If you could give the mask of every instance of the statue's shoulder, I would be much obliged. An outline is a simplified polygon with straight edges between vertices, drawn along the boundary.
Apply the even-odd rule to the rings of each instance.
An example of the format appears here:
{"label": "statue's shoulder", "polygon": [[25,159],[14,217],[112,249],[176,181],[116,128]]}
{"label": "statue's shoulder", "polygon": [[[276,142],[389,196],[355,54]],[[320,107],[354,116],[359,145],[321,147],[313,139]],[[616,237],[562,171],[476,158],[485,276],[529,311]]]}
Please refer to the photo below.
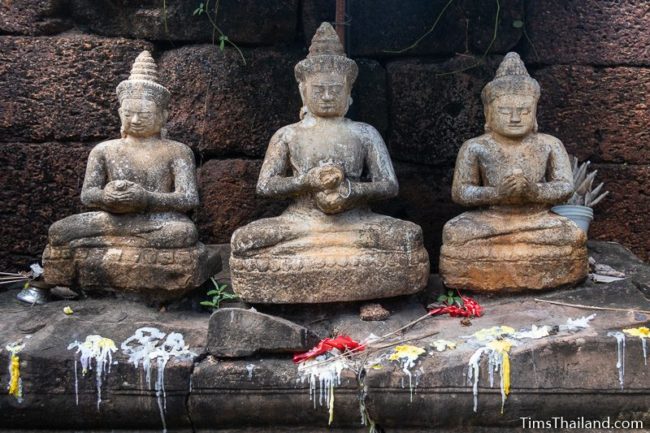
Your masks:
{"label": "statue's shoulder", "polygon": [[94,146],[91,153],[96,154],[102,154],[105,152],[109,151],[118,147],[122,144],[122,139],[110,139],[112,140],[107,140],[99,143]]}
{"label": "statue's shoulder", "polygon": [[483,134],[483,135],[471,138],[464,142],[461,147],[461,151],[472,153],[482,153],[491,149],[494,148],[496,143],[494,141],[488,134]]}
{"label": "statue's shoulder", "polygon": [[381,135],[377,129],[371,125],[367,123],[356,121],[351,120],[346,118],[345,121],[346,126],[361,138],[366,140],[375,141],[379,139],[383,141]]}
{"label": "statue's shoulder", "polygon": [[301,122],[297,122],[292,124],[286,125],[277,130],[272,137],[271,141],[282,141],[288,143],[293,141],[298,133],[301,126]]}
{"label": "statue's shoulder", "polygon": [[536,140],[539,142],[547,144],[553,146],[563,146],[561,140],[554,136],[548,134],[542,133],[536,133]]}
{"label": "statue's shoulder", "polygon": [[176,155],[185,156],[193,155],[192,150],[189,146],[181,142],[169,139],[164,139],[163,141],[165,145],[170,151]]}

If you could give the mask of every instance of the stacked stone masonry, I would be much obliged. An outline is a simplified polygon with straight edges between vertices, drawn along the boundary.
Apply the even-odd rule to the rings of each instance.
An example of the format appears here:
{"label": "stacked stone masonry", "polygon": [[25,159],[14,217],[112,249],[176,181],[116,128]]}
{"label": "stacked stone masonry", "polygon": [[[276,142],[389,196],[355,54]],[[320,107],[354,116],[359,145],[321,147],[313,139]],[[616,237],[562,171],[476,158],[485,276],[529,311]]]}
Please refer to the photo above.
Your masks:
{"label": "stacked stone masonry", "polygon": [[[88,151],[100,141],[120,136],[115,86],[127,76],[132,59],[145,48],[153,51],[174,98],[168,126],[170,136],[191,146],[197,158],[202,205],[194,214],[203,242],[227,242],[236,228],[256,219],[280,214],[284,204],[255,197],[255,183],[268,141],[275,129],[297,120],[301,101],[292,75],[293,65],[305,55],[308,42],[320,21],[334,21],[334,3],[313,0],[221,1],[216,24],[241,48],[246,64],[231,44],[222,49],[206,14],[192,14],[200,2],[169,2],[165,12],[160,1],[127,2],[76,0],[26,0],[0,3],[0,266],[1,270],[21,270],[40,258],[49,225],[67,215],[83,211],[79,198]],[[596,209],[596,217],[590,233],[592,238],[619,241],[645,260],[650,259],[650,150],[650,34],[647,30],[649,2],[593,0],[501,1],[500,21],[493,44],[495,3],[466,0],[453,3],[444,13],[436,28],[410,50],[397,54],[427,32],[447,2],[349,0],[347,51],[360,65],[360,75],[349,117],[375,125],[387,142],[400,182],[399,198],[376,205],[377,211],[422,225],[432,267],[436,271],[443,223],[462,211],[451,202],[450,189],[455,156],[462,142],[481,133],[485,126],[479,92],[493,74],[505,51],[519,51],[543,90],[539,106],[540,130],[562,139],[569,153],[591,160],[611,193]]]}

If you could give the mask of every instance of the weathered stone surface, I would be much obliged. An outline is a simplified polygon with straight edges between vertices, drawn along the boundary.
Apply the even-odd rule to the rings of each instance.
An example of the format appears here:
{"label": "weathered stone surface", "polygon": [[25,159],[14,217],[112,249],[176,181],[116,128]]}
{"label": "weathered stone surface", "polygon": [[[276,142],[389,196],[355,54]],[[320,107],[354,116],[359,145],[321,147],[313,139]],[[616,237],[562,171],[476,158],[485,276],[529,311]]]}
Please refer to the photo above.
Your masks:
{"label": "weathered stone surface", "polygon": [[388,97],[386,85],[386,70],[380,63],[374,60],[366,59],[360,59],[356,61],[359,68],[359,76],[352,92],[353,102],[347,114],[348,117],[354,120],[365,122],[376,128],[384,137],[389,127],[389,114]]}
{"label": "weathered stone surface", "polygon": [[104,290],[134,293],[148,300],[159,301],[181,296],[201,284],[221,269],[220,256],[200,243],[195,225],[185,214],[199,205],[194,156],[187,145],[166,138],[160,133],[166,122],[170,92],[159,83],[157,66],[147,50],[136,57],[129,78],[118,85],[117,92],[120,104],[121,138],[98,143],[89,154],[80,201],[94,211],[68,216],[52,224],[48,232],[48,244],[43,254],[44,279],[46,283],[90,290]]}
{"label": "weathered stone surface", "polygon": [[207,352],[216,357],[236,358],[249,356],[258,353],[292,353],[310,350],[318,342],[319,338],[304,327],[285,319],[251,310],[235,308],[222,308],[211,314],[207,339]]}
{"label": "weathered stone surface", "polygon": [[395,162],[395,168],[400,187],[399,195],[391,200],[379,202],[373,205],[374,210],[394,217],[414,222],[422,227],[425,247],[428,252],[432,271],[437,273],[440,249],[442,242],[442,230],[445,222],[462,212],[463,207],[452,202],[451,197],[451,187],[453,176],[453,165],[446,167],[432,167],[407,163]]}
{"label": "weathered stone surface", "polygon": [[361,306],[359,315],[361,320],[366,321],[381,321],[385,320],[390,317],[390,311],[384,308],[381,304],[377,303],[366,303]]}
{"label": "weathered stone surface", "polygon": [[650,197],[650,165],[630,165],[596,164],[592,167],[598,170],[597,181],[605,183],[604,189],[611,193],[599,204],[594,207],[595,216],[589,231],[590,238],[620,242],[625,245],[644,260],[650,261]]}
{"label": "weathered stone surface", "polygon": [[388,86],[389,90],[391,135],[388,141],[392,158],[399,160],[420,163],[452,166],[462,142],[482,131],[485,123],[480,97],[481,90],[493,75],[500,59],[496,57],[489,57],[486,64],[460,72],[458,71],[474,64],[475,60],[464,57],[457,57],[442,63],[428,63],[417,60],[407,60],[390,62],[387,66]]}
{"label": "weathered stone surface", "polygon": [[110,39],[78,35],[67,35],[60,37],[33,38],[4,36],[0,38],[0,141],[23,141],[31,143],[50,140],[67,141],[91,141],[119,135],[119,120],[116,115],[117,105],[115,86],[128,75],[130,65],[139,52],[151,46],[145,42],[118,38]]}
{"label": "weathered stone surface", "polygon": [[229,243],[232,233],[238,228],[255,220],[279,215],[286,208],[288,201],[274,201],[257,196],[255,192],[257,180],[261,166],[261,161],[257,160],[229,159],[227,160],[209,160],[198,169],[199,188],[201,205],[195,213],[195,217],[201,238],[210,243]]}
{"label": "weathered stone surface", "polygon": [[302,35],[305,45],[310,45],[311,39],[322,22],[329,22],[335,24],[336,2],[323,1],[317,0],[303,0],[301,11]]}
{"label": "weathered stone surface", "polygon": [[551,0],[549,1],[528,1],[526,8],[526,20],[527,32],[533,45],[528,47],[526,60],[530,62],[549,64],[635,65],[650,65],[650,36],[647,31],[650,3],[643,1],[626,0],[614,2],[607,0]]}
{"label": "weathered stone surface", "polygon": [[625,67],[597,68],[586,66],[557,65],[543,68],[533,74],[539,81],[544,90],[539,105],[539,121],[541,130],[555,135],[562,140],[570,154],[574,154],[581,160],[613,162],[650,163],[650,148],[647,144],[650,140],[650,69]]}
{"label": "weathered stone surface", "polygon": [[[0,422],[0,427],[18,429],[33,428],[73,430],[112,429],[162,429],[162,421],[154,388],[156,370],[152,369],[151,382],[147,383],[145,371],[141,364],[136,368],[121,350],[119,345],[143,326],[154,327],[165,333],[179,332],[191,351],[199,356],[203,353],[208,324],[207,315],[184,311],[171,314],[161,313],[137,303],[108,298],[100,300],[60,301],[37,307],[26,306],[15,299],[17,291],[13,290],[0,295],[0,310],[5,318],[0,329],[0,339],[3,345],[22,339],[26,346],[20,354],[20,371],[23,384],[23,401],[19,403],[5,392],[0,398],[0,409],[5,415]],[[167,410],[165,416],[167,427],[174,430],[190,426],[185,400],[190,390],[190,378],[193,368],[193,358],[182,362],[172,356],[164,371]],[[75,357],[79,360],[79,355],[68,349],[68,345],[76,341],[83,342],[88,335],[98,335],[113,340],[118,350],[113,355],[114,364],[101,382],[101,402],[98,410],[97,401],[96,363],[92,361],[92,370],[82,376],[81,365],[77,361],[78,406],[75,402]],[[62,310],[68,304],[75,312],[70,316],[63,314]],[[0,375],[4,384],[10,379],[6,368]],[[8,359],[3,349],[3,364]]]}
{"label": "weathered stone surface", "polygon": [[184,47],[166,51],[159,60],[160,68],[166,72],[166,84],[175,99],[175,104],[171,106],[168,128],[171,132],[171,136],[186,143],[199,152],[209,155],[223,156],[242,155],[257,157],[263,156],[273,132],[283,125],[297,120],[301,104],[292,71],[299,54],[295,52],[285,52],[269,49],[244,49],[247,65],[243,64],[239,55],[231,50],[221,51],[214,45]]}
{"label": "weathered stone surface", "polygon": [[574,193],[573,176],[570,160],[561,142],[552,136],[537,132],[536,109],[540,93],[539,83],[530,77],[518,54],[512,52],[507,54],[496,72],[495,78],[484,87],[481,96],[485,109],[486,133],[463,143],[457,158],[452,187],[452,200],[464,206],[478,208],[464,213],[447,222],[443,229],[443,244],[441,248],[440,273],[445,285],[451,288],[490,292],[520,291],[549,289],[577,284],[587,276],[588,268],[587,262],[586,233],[568,219],[550,212],[551,206],[565,203]]}
{"label": "weathered stone surface", "polygon": [[[134,2],[122,0],[118,1],[104,0],[71,0],[69,7],[72,16],[77,24],[85,27],[93,33],[108,36],[117,36],[165,41],[195,41],[210,42],[216,40],[218,46],[220,35],[214,28],[207,14],[231,41],[241,44],[270,45],[276,43],[293,41],[295,37],[298,0],[274,0],[261,2],[250,0],[221,0],[216,2],[170,1],[149,0]],[[194,13],[200,3],[208,6],[209,11],[199,14]],[[215,21],[215,4],[218,4],[218,8]]]}
{"label": "weathered stone surface", "polygon": [[372,126],[344,118],[350,102],[351,89],[358,72],[357,64],[345,55],[337,35],[330,24],[324,22],[315,33],[308,57],[295,66],[295,76],[299,80],[303,105],[300,122],[285,126],[274,134],[268,147],[257,185],[257,193],[268,198],[293,198],[294,202],[278,217],[259,220],[238,229],[232,235],[230,264],[233,289],[244,301],[254,303],[310,303],[356,301],[415,293],[424,287],[429,273],[428,256],[423,244],[421,228],[413,223],[373,213],[368,208],[367,203],[394,197],[398,191],[398,183],[383,139]]}
{"label": "weathered stone surface", "polygon": [[71,25],[62,18],[63,6],[62,0],[5,0],[0,3],[0,34],[25,35],[36,36],[53,34],[64,30]]}
{"label": "weathered stone surface", "polygon": [[[33,307],[15,301],[16,290],[0,292],[0,340],[4,346],[21,338],[27,344],[20,356],[25,401],[19,403],[5,393],[0,395],[0,429],[34,429],[89,430],[93,429],[160,430],[161,420],[153,384],[157,371],[152,370],[151,389],[142,366],[134,368],[119,348],[122,342],[142,326],[153,326],[167,333],[180,332],[189,348],[198,355],[193,361],[170,360],[165,370],[167,409],[165,416],[170,432],[181,429],[268,432],[287,427],[302,433],[327,430],[328,409],[319,403],[320,388],[316,384],[315,402],[310,399],[309,378],[302,379],[289,354],[261,356],[238,360],[218,360],[204,355],[209,315],[180,311],[161,313],[138,304],[114,299],[68,301]],[[413,369],[413,401],[408,384],[408,377],[397,362],[381,361],[382,369],[365,368],[366,375],[345,368],[334,390],[334,431],[357,431],[361,395],[371,418],[386,431],[426,432],[434,426],[442,431],[459,431],[469,419],[478,432],[497,433],[521,427],[521,415],[542,419],[563,415],[566,419],[612,417],[628,420],[641,419],[649,404],[647,393],[648,369],[644,366],[641,341],[629,336],[626,343],[624,389],[618,383],[616,340],[606,332],[650,324],[647,315],[598,310],[588,329],[571,334],[564,333],[536,340],[523,340],[510,351],[511,390],[502,415],[498,372],[493,389],[489,387],[485,357],[481,362],[477,412],[473,411],[472,388],[467,381],[468,362],[477,347],[461,337],[493,325],[508,325],[517,330],[536,326],[565,324],[568,319],[589,315],[590,311],[534,301],[532,296],[521,295],[496,299],[478,295],[478,300],[489,314],[472,320],[472,328],[460,327],[457,319],[440,317],[425,320],[398,336],[394,343],[414,338],[407,343],[428,349],[434,340],[442,338],[458,343],[456,350],[423,354]],[[628,274],[628,279],[610,284],[587,283],[580,288],[541,295],[546,300],[650,311],[650,304],[638,287],[650,287],[650,268],[617,244],[592,241],[589,253],[600,263],[608,264]],[[372,333],[382,336],[425,314],[424,307],[401,299],[385,304],[395,313],[384,322],[360,322],[357,304],[306,312],[291,308],[297,323],[327,324],[324,335],[348,334],[358,341]],[[74,354],[67,345],[94,333],[114,340],[118,349],[110,372],[104,378],[99,412],[94,370],[84,376],[78,373],[79,405],[75,405]],[[70,305],[75,312],[71,317],[61,313],[64,305]],[[8,384],[8,369],[1,369],[0,380]],[[375,356],[392,351],[389,347]]]}
{"label": "weathered stone surface", "polygon": [[0,165],[2,169],[0,176],[0,182],[3,186],[0,190],[0,212],[2,223],[0,227],[0,268],[4,271],[14,271],[27,270],[29,265],[39,260],[46,242],[48,227],[55,221],[71,214],[80,212],[82,205],[79,199],[88,154],[92,146],[75,143],[63,144],[53,143],[28,144],[24,143],[1,143],[0,148]]}
{"label": "weathered stone surface", "polygon": [[[356,56],[388,56],[397,54],[388,52],[406,48],[429,31],[448,1],[444,0],[425,2],[415,0],[396,2],[389,0],[357,0],[349,2],[349,28],[348,33],[350,54]],[[452,54],[460,52],[484,53],[493,38],[496,9],[496,3],[466,0],[452,4],[445,12],[435,29],[405,54],[412,55],[429,55]],[[522,19],[524,9],[523,0],[508,0],[501,2],[500,20],[497,30],[497,37],[491,48],[490,52],[504,52],[514,47],[521,37],[521,30],[514,27],[512,22]],[[303,14],[302,18],[305,37],[307,41],[322,21],[334,21],[335,8],[331,3],[314,0],[308,0],[303,3]]]}

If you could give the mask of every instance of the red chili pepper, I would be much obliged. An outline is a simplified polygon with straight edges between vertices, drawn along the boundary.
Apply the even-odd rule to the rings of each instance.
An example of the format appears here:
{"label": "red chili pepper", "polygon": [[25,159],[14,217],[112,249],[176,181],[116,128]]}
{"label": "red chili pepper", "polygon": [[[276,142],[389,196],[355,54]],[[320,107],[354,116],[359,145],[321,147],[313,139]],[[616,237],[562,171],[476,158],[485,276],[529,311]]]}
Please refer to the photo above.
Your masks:
{"label": "red chili pepper", "polygon": [[443,306],[435,308],[429,311],[429,315],[449,314],[452,317],[480,317],[482,314],[482,307],[472,298],[460,295],[463,302],[463,306],[459,307],[455,305],[447,306]]}
{"label": "red chili pepper", "polygon": [[321,355],[328,352],[333,349],[337,349],[342,352],[349,350],[361,351],[365,349],[365,346],[353,340],[348,336],[339,336],[333,339],[327,338],[322,340],[313,348],[307,352],[294,354],[293,359],[293,363],[299,363],[311,358]]}

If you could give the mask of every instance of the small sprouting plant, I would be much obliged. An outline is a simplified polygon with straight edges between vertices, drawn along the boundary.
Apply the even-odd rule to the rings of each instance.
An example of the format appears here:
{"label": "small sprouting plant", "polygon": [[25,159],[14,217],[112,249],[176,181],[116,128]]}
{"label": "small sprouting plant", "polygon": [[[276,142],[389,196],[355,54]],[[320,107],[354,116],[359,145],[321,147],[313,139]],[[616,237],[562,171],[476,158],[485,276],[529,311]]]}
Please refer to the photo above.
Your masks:
{"label": "small sprouting plant", "polygon": [[216,23],[216,20],[219,7],[219,0],[216,0],[214,8],[214,18],[209,11],[209,6],[210,0],[206,0],[205,2],[201,2],[193,12],[193,16],[198,16],[205,15],[209,21],[213,29],[213,43],[216,43],[217,39],[219,42],[219,50],[224,51],[226,43],[230,45],[238,51],[244,65],[246,65],[246,60],[243,53],[239,47],[239,46],[232,42]]}
{"label": "small sprouting plant", "polygon": [[207,296],[211,297],[211,300],[208,300],[200,302],[200,305],[212,308],[212,310],[216,310],[220,308],[221,301],[229,300],[233,300],[239,298],[235,294],[227,292],[226,289],[228,286],[226,283],[221,285],[216,282],[214,278],[210,278],[210,279],[214,286],[214,289],[212,289],[207,292]]}
{"label": "small sprouting plant", "polygon": [[572,170],[575,189],[574,193],[567,203],[571,205],[578,205],[592,207],[600,202],[604,197],[608,195],[609,191],[601,193],[600,192],[604,184],[602,182],[593,189],[593,185],[597,170],[588,173],[587,170],[590,164],[590,160],[579,164],[578,160],[574,155],[573,159]]}
{"label": "small sprouting plant", "polygon": [[437,302],[443,304],[449,306],[457,305],[459,307],[463,307],[464,305],[463,299],[461,298],[459,294],[452,291],[448,291],[447,294],[442,294],[437,298]]}

